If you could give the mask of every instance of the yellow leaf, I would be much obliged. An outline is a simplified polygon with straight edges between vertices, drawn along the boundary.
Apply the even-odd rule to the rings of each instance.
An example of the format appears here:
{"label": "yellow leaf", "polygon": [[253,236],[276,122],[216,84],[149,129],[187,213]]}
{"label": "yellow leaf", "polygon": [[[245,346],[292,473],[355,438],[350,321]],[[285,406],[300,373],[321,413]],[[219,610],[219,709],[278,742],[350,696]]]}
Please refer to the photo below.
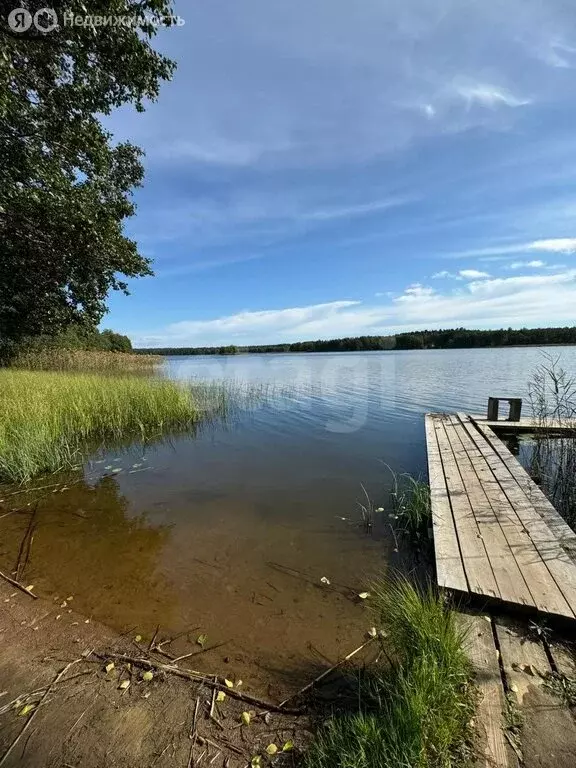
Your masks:
{"label": "yellow leaf", "polygon": [[251,723],[251,718],[250,713],[246,711],[242,713],[241,718],[243,724],[247,726]]}
{"label": "yellow leaf", "polygon": [[130,685],[130,681],[128,680],[124,680],[118,685],[119,689],[124,690],[128,689]]}
{"label": "yellow leaf", "polygon": [[142,636],[139,634],[138,634],[134,637],[134,641],[137,643],[141,642],[142,640]]}
{"label": "yellow leaf", "polygon": [[203,648],[208,638],[206,634],[201,634],[197,639],[196,641],[198,645],[199,645]]}
{"label": "yellow leaf", "polygon": [[234,688],[234,683],[228,679],[225,679],[224,681],[226,686],[229,688]]}
{"label": "yellow leaf", "polygon": [[105,667],[105,669],[106,673],[110,673],[115,667],[115,666],[114,662],[109,662]]}
{"label": "yellow leaf", "polygon": [[148,670],[142,673],[142,679],[147,682],[152,680],[154,676],[152,672]]}
{"label": "yellow leaf", "polygon": [[226,697],[226,693],[224,691],[220,691],[217,693],[216,700],[219,704],[220,703],[224,701]]}
{"label": "yellow leaf", "polygon": [[266,747],[266,753],[271,756],[276,754],[278,751],[278,747],[273,742]]}
{"label": "yellow leaf", "polygon": [[29,703],[24,706],[19,712],[19,716],[26,716],[32,712],[36,707],[36,703]]}
{"label": "yellow leaf", "polygon": [[29,585],[24,588],[28,591],[32,591],[34,589],[34,585]]}
{"label": "yellow leaf", "polygon": [[294,743],[290,740],[286,742],[285,742],[282,748],[282,751],[285,752],[292,751],[294,747]]}
{"label": "yellow leaf", "polygon": [[366,598],[370,597],[370,593],[368,592],[363,592],[361,593],[357,596],[363,600],[368,599]]}
{"label": "yellow leaf", "polygon": [[260,768],[261,764],[261,758],[259,755],[255,755],[257,756],[252,757],[251,762],[250,761],[251,768]]}

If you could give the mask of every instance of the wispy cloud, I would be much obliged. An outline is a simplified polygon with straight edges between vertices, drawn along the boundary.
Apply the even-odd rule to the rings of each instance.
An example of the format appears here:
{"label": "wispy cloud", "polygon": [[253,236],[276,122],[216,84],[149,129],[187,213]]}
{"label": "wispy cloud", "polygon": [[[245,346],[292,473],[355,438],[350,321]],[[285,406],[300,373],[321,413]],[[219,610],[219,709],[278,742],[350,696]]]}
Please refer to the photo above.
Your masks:
{"label": "wispy cloud", "polygon": [[508,265],[508,269],[514,270],[522,268],[541,268],[546,266],[546,262],[539,260],[531,260],[529,261],[517,261],[513,262]]}
{"label": "wispy cloud", "polygon": [[464,269],[459,271],[458,275],[462,278],[467,280],[471,280],[490,277],[489,273],[480,270],[474,269]]}
{"label": "wispy cloud", "polygon": [[499,106],[504,106],[513,108],[527,105],[531,103],[531,99],[524,98],[514,95],[507,89],[488,83],[463,83],[454,85],[454,92],[466,102],[468,108],[476,104],[493,109]]}
{"label": "wispy cloud", "polygon": [[501,245],[488,246],[475,249],[468,249],[445,254],[446,258],[466,258],[481,257],[487,260],[499,260],[504,257],[516,254],[533,252],[534,251],[567,254],[571,254],[576,253],[576,238],[557,238],[541,239],[517,243],[505,243]]}

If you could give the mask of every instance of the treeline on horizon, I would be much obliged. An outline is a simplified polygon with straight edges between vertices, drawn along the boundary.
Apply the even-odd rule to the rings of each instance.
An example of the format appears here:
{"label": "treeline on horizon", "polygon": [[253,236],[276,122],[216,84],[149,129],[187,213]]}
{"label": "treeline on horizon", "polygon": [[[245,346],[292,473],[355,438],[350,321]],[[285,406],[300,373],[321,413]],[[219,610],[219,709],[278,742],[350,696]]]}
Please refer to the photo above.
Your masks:
{"label": "treeline on horizon", "polygon": [[166,356],[177,355],[227,355],[257,353],[325,352],[428,349],[473,348],[513,346],[567,345],[576,344],[576,326],[555,328],[478,330],[461,328],[410,332],[387,336],[364,336],[268,345],[257,345],[241,346],[231,345],[215,347],[186,347],[140,348],[133,351],[142,354],[153,354]]}

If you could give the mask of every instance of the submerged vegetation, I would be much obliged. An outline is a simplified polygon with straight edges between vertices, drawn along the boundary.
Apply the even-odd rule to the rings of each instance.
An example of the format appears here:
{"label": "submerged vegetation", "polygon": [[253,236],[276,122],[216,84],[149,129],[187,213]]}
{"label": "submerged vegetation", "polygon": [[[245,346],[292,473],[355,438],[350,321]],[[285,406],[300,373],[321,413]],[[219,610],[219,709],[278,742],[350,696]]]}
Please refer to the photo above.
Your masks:
{"label": "submerged vegetation", "polygon": [[[543,429],[550,428],[550,434],[544,433],[535,440],[530,459],[530,473],[541,485],[551,502],[572,528],[576,531],[576,378],[562,368],[558,357],[545,353],[543,361],[536,370],[529,384],[529,398],[533,414]],[[573,425],[573,431],[562,437],[553,434],[553,427],[556,420]]]}
{"label": "submerged vegetation", "polygon": [[147,377],[50,372],[20,371],[0,369],[0,409],[3,417],[0,423],[0,482],[25,482],[42,472],[52,472],[78,465],[82,460],[84,452],[99,443],[132,440],[148,441],[168,433],[189,428],[205,416],[224,415],[241,394],[246,399],[257,397],[258,393],[242,391],[233,384],[204,384],[200,382],[181,384],[157,377]]}
{"label": "submerged vegetation", "polygon": [[388,660],[386,667],[375,663],[358,678],[357,711],[334,715],[320,730],[306,760],[306,768],[452,768],[464,763],[471,734],[470,722],[474,709],[475,699],[470,666],[463,648],[465,633],[458,625],[455,615],[432,588],[422,592],[401,578],[391,583],[382,581],[373,585],[371,590],[379,622],[384,631],[382,641]]}

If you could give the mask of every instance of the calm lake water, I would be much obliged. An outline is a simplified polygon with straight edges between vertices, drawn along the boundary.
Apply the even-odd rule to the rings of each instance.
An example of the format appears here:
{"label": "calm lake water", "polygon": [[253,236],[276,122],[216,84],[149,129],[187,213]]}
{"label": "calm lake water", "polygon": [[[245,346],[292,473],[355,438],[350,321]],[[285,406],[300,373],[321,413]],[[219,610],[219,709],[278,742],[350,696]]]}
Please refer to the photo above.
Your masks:
{"label": "calm lake water", "polygon": [[[321,659],[334,661],[358,645],[372,622],[366,605],[357,596],[371,577],[386,570],[394,545],[386,514],[372,537],[358,525],[362,483],[375,503],[385,505],[391,470],[425,476],[426,459],[423,414],[428,411],[484,412],[489,395],[526,396],[528,379],[542,359],[542,351],[532,347],[499,349],[169,358],[161,374],[177,379],[224,379],[274,385],[270,395],[262,404],[240,413],[226,424],[210,424],[193,436],[178,436],[157,445],[95,456],[76,477],[38,479],[37,490],[11,497],[11,504],[24,505],[38,499],[32,547],[21,579],[35,585],[36,592],[61,600],[72,594],[75,608],[122,631],[151,636],[159,624],[162,637],[189,630],[173,647],[174,654],[190,651],[200,633],[208,635],[207,647],[224,644],[189,661],[192,667],[242,677],[247,688],[278,696],[308,680]],[[18,513],[1,520],[0,564],[13,570],[31,515]],[[548,348],[571,371],[576,373],[576,348]],[[65,480],[64,488],[38,488]]]}

